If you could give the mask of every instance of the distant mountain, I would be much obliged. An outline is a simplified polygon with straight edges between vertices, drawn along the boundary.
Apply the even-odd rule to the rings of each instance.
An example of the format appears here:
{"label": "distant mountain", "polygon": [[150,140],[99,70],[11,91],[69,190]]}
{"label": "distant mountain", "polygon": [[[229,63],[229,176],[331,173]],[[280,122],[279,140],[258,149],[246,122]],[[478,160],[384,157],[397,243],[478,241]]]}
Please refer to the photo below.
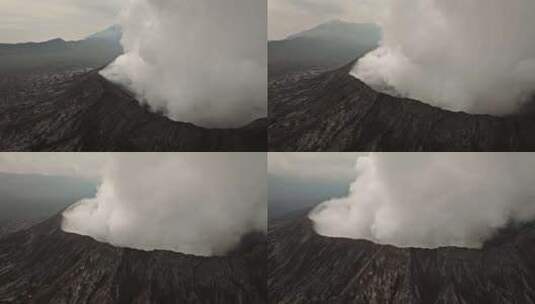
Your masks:
{"label": "distant mountain", "polygon": [[304,73],[272,81],[269,86],[269,146],[271,151],[485,151],[535,151],[535,120],[532,113],[505,117],[497,117],[486,115],[475,115],[444,110],[419,101],[387,95],[374,90],[364,83],[349,74],[355,62],[335,70],[323,73]]}
{"label": "distant mountain", "polygon": [[0,75],[15,73],[39,72],[48,71],[59,71],[75,69],[96,68],[107,64],[123,53],[123,51],[120,41],[122,34],[119,26],[113,26],[105,30],[78,41],[65,41],[59,38],[37,43],[33,42],[13,44],[0,44]]}
{"label": "distant mountain", "polygon": [[353,23],[336,20],[332,20],[302,32],[290,35],[285,40],[291,40],[299,38],[337,39],[342,40],[356,40],[362,45],[376,45],[382,37],[382,30],[378,25],[371,23]]}
{"label": "distant mountain", "polygon": [[114,42],[120,41],[122,37],[122,30],[121,26],[117,25],[113,25],[102,31],[98,32],[87,37],[85,40],[97,39],[101,39],[108,40]]}
{"label": "distant mountain", "polygon": [[350,304],[424,304],[433,303],[450,304],[479,303],[494,304],[517,303],[535,303],[535,227],[528,225],[504,229],[480,249],[445,247],[437,249],[403,248],[376,244],[371,241],[324,237],[315,233],[312,222],[304,214],[270,224],[268,239],[268,286],[270,303],[310,304],[315,303]]}
{"label": "distant mountain", "polygon": [[360,57],[377,47],[382,36],[382,32],[381,28],[374,24],[364,24],[350,23],[339,21],[332,21],[317,26],[309,30],[289,36],[286,40],[272,41],[268,42],[269,66],[269,74],[270,78],[275,78],[289,73],[314,69],[329,69],[336,68],[349,62],[357,57]]}
{"label": "distant mountain", "polygon": [[0,81],[0,113],[4,113],[0,118],[0,151],[168,151],[267,151],[266,119],[260,119],[240,128],[228,129],[207,129],[187,123],[173,121],[144,107],[131,93],[101,76],[97,69],[86,73],[56,73],[41,75],[33,74],[23,77],[11,77],[4,82]]}
{"label": "distant mountain", "polygon": [[67,233],[61,230],[62,215],[58,214],[48,220],[29,228],[11,234],[0,239],[0,303],[51,304],[65,303],[76,304],[176,304],[181,303],[204,304],[267,304],[266,275],[266,236],[260,233],[252,233],[244,237],[241,244],[226,256],[216,257],[202,257],[160,250],[146,251],[117,247],[96,241],[90,237]]}

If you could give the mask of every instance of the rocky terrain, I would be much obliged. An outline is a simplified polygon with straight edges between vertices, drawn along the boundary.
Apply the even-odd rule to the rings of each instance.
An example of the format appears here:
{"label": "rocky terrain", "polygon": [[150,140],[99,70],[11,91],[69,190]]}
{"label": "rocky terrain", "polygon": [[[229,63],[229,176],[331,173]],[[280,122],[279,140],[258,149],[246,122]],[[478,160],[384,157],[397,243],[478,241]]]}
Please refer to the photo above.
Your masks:
{"label": "rocky terrain", "polygon": [[25,219],[23,220],[15,220],[3,222],[0,223],[0,239],[4,238],[8,236],[13,233],[29,228],[34,225],[40,222],[40,220],[38,219]]}
{"label": "rocky terrain", "polygon": [[271,303],[289,303],[298,304],[311,303],[394,304],[427,304],[431,303],[450,304],[484,303],[488,304],[535,303],[535,229],[532,225],[514,228],[503,231],[481,249],[472,249],[448,247],[436,249],[398,248],[391,246],[378,245],[368,241],[322,237],[314,233],[311,221],[305,216],[277,222],[270,226],[268,252],[268,289]]}
{"label": "rocky terrain", "polygon": [[535,150],[535,118],[532,114],[497,117],[486,115],[472,115],[461,112],[453,112],[434,107],[419,101],[386,95],[375,91],[361,81],[349,75],[353,62],[341,68],[326,72],[309,72],[295,73],[270,81],[268,90],[269,100],[269,146],[271,151],[531,151]]}
{"label": "rocky terrain", "polygon": [[254,233],[244,238],[241,246],[224,257],[200,257],[164,251],[154,251],[150,252],[116,247],[96,241],[88,237],[63,232],[60,227],[61,214],[28,229],[13,233],[0,240],[0,303],[33,303],[110,304],[114,303],[135,304],[199,303],[214,304],[222,303],[243,304],[266,303],[265,266],[266,249],[265,236]]}
{"label": "rocky terrain", "polygon": [[0,75],[0,135],[0,151],[266,151],[266,119],[261,119],[241,128],[235,129],[209,129],[198,127],[192,124],[173,121],[144,107],[128,92],[99,75],[97,70],[82,69],[57,72],[10,74]]}

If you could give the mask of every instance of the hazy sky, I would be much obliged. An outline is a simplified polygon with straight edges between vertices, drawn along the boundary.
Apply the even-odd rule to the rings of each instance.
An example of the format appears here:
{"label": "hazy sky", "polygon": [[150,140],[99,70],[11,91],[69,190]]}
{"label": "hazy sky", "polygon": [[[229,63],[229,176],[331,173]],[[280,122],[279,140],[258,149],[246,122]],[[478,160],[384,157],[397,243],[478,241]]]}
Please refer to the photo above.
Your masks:
{"label": "hazy sky", "polygon": [[[325,180],[330,181],[354,179],[356,175],[355,167],[358,156],[367,156],[369,153],[296,153],[274,152],[268,154],[268,175],[309,180]],[[102,174],[102,169],[113,153],[15,153],[5,152],[0,154],[0,172],[57,175],[98,177]]]}
{"label": "hazy sky", "polygon": [[372,22],[380,20],[385,13],[386,3],[390,0],[268,0],[268,32],[270,40],[282,39],[291,34],[302,31],[315,26],[321,23],[334,19],[338,19],[351,22]]}
{"label": "hazy sky", "polygon": [[369,153],[268,153],[269,193],[269,213],[271,219],[275,219],[295,211],[308,209],[325,200],[346,195],[351,182],[357,178],[355,167],[358,157],[367,155]]}
{"label": "hazy sky", "polygon": [[0,153],[0,172],[24,174],[35,174],[50,175],[71,176],[91,178],[98,178],[101,174],[101,170],[110,155],[107,153]]}
{"label": "hazy sky", "polygon": [[34,41],[43,41],[59,37],[68,40],[77,40],[103,29],[115,23],[120,7],[120,3],[125,0],[1,0],[0,5],[0,42],[8,43]]}
{"label": "hazy sky", "polygon": [[329,181],[350,180],[356,178],[355,165],[358,157],[367,155],[369,153],[339,153],[335,152],[309,153],[295,153],[276,152],[268,154],[268,171],[269,175],[276,176],[294,178],[305,180],[324,180]]}
{"label": "hazy sky", "polygon": [[[0,42],[13,42],[42,41],[59,37],[69,40],[80,39],[117,22],[117,17],[121,4],[124,0],[40,0],[1,0],[0,5]],[[376,20],[384,14],[386,0],[267,0],[269,22],[268,31],[270,40],[285,38],[289,34],[301,31],[332,19],[338,19],[357,22],[368,22]]]}

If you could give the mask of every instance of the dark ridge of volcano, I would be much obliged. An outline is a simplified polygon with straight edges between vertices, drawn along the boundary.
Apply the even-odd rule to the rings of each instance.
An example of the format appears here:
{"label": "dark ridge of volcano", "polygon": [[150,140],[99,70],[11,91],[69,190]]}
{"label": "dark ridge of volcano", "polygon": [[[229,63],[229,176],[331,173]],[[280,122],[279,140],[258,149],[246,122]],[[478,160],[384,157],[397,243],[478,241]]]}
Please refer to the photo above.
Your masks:
{"label": "dark ridge of volcano", "polygon": [[384,245],[378,245],[368,241],[324,237],[315,233],[309,219],[305,216],[278,222],[270,226],[268,237],[268,289],[271,303],[285,303],[302,304],[317,303],[348,304],[427,304],[431,303],[450,304],[479,303],[494,304],[517,303],[535,303],[535,228],[525,227],[512,233],[506,233],[485,245],[481,250],[451,247],[435,249],[401,248]]}
{"label": "dark ridge of volcano", "polygon": [[13,76],[0,83],[0,131],[0,151],[7,151],[236,151],[263,151],[267,149],[266,119],[260,119],[242,128],[230,129],[210,129],[199,127],[189,123],[176,122],[148,110],[124,90],[99,75],[97,70],[87,73],[66,76],[59,74],[53,74],[41,77],[25,76]]}
{"label": "dark ridge of volcano", "polygon": [[270,151],[463,151],[535,151],[535,119],[532,115],[503,117],[495,117],[487,115],[473,115],[461,112],[453,112],[434,107],[418,101],[390,96],[375,91],[361,81],[349,75],[354,62],[342,68],[324,73],[309,73],[295,74],[270,82],[269,87],[269,115],[268,138]]}
{"label": "dark ridge of volcano", "polygon": [[91,304],[142,303],[146,304],[189,303],[215,304],[220,303],[266,303],[265,267],[266,253],[265,235],[252,234],[246,238],[244,244],[225,257],[201,257],[165,251],[142,251],[133,249],[121,248],[98,242],[89,237],[66,233],[61,230],[61,214],[29,229],[14,233],[0,241],[0,303],[51,303]]}

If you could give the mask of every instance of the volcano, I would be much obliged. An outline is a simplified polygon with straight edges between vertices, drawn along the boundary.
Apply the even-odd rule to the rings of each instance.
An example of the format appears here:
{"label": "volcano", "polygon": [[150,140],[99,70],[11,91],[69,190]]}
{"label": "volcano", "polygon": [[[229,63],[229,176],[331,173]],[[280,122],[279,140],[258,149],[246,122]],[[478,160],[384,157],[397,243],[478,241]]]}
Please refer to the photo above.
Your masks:
{"label": "volcano", "polygon": [[422,304],[435,303],[446,304],[479,303],[497,304],[512,303],[535,303],[535,227],[528,225],[503,230],[480,249],[449,247],[435,249],[405,248],[377,244],[363,240],[324,237],[315,233],[312,222],[304,215],[285,219],[271,224],[268,236],[268,286],[270,301],[274,303],[311,303]]}
{"label": "volcano", "polygon": [[117,247],[96,241],[89,237],[66,233],[61,230],[62,215],[58,215],[22,231],[15,232],[0,240],[0,303],[90,303],[101,304],[122,303],[126,304],[139,303],[207,303],[266,303],[265,269],[266,247],[264,234],[252,233],[244,237],[240,246],[226,256],[216,257],[201,257],[165,251],[144,251]]}
{"label": "volcano", "polygon": [[521,115],[516,115],[505,117],[495,117],[487,115],[473,115],[461,112],[454,112],[441,109],[416,100],[395,97],[375,91],[364,83],[349,74],[355,64],[355,60],[341,68],[325,72],[305,72],[276,79],[269,82],[269,115],[268,138],[270,151],[439,151],[443,152],[470,151],[535,151],[535,118],[531,110]]}
{"label": "volcano", "polygon": [[128,91],[99,75],[98,70],[87,71],[11,75],[0,77],[0,126],[0,150],[5,151],[156,151],[263,151],[267,149],[266,119],[260,119],[240,128],[228,129],[211,129],[199,127],[192,124],[174,121],[141,105]]}

